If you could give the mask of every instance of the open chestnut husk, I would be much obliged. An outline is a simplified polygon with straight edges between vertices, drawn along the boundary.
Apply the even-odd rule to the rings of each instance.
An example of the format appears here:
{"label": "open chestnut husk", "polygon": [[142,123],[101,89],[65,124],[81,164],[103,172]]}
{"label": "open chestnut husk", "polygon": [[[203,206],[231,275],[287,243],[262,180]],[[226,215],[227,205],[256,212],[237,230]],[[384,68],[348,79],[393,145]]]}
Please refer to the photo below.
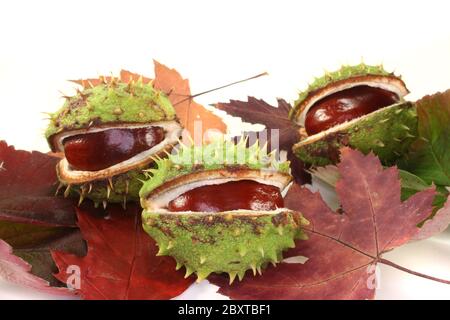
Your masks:
{"label": "open chestnut husk", "polygon": [[405,95],[409,93],[403,81],[400,77],[385,71],[382,66],[371,66],[362,64],[354,66],[345,66],[337,71],[329,73],[315,80],[306,91],[301,93],[289,115],[301,128],[301,140],[293,146],[293,153],[304,162],[313,165],[319,166],[339,162],[339,149],[344,146],[349,146],[365,153],[374,152],[384,164],[391,164],[404,155],[413,141],[417,138],[417,113],[414,105],[404,100]]}
{"label": "open chestnut husk", "polygon": [[154,156],[162,156],[176,145],[183,129],[177,119],[175,111],[166,95],[140,80],[126,82],[113,77],[108,80],[101,78],[99,83],[77,91],[76,95],[67,98],[61,109],[50,115],[50,123],[45,134],[52,151],[61,153],[65,156],[57,165],[57,171],[60,184],[58,190],[64,189],[64,195],[78,195],[81,203],[85,198],[92,199],[96,205],[102,203],[105,207],[108,202],[124,203],[139,200],[138,194],[144,178],[143,170],[154,166]]}
{"label": "open chestnut husk", "polygon": [[300,213],[285,208],[282,193],[288,186],[291,181],[289,162],[278,162],[271,156],[262,156],[257,143],[247,149],[243,141],[237,144],[229,143],[213,143],[207,146],[181,147],[178,153],[157,161],[158,167],[149,171],[149,179],[144,185],[140,193],[143,210],[142,218],[144,230],[156,241],[159,247],[158,255],[168,255],[176,260],[178,269],[184,266],[186,270],[186,277],[195,272],[199,282],[211,273],[228,273],[231,284],[237,276],[241,280],[247,271],[252,270],[253,274],[260,273],[268,263],[276,264],[282,260],[282,251],[295,246],[295,239],[306,239],[301,227],[308,223]]}

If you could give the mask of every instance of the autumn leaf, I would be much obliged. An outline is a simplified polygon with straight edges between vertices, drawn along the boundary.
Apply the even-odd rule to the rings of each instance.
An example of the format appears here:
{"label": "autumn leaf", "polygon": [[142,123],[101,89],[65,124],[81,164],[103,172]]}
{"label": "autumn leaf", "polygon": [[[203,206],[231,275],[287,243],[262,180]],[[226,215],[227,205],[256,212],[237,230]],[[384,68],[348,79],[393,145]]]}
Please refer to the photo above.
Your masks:
{"label": "autumn leaf", "polygon": [[11,146],[8,146],[5,141],[0,141],[0,164],[2,164],[0,171],[0,221],[11,221],[23,223],[28,223],[52,226],[75,226],[75,218],[74,201],[54,196],[57,185],[57,180],[55,167],[58,159],[36,151],[31,152],[18,150]]}
{"label": "autumn leaf", "polygon": [[181,123],[190,134],[194,140],[199,138],[194,138],[194,130],[196,123],[201,125],[200,130],[197,131],[203,135],[207,130],[216,130],[223,133],[226,133],[226,126],[220,117],[215,115],[210,111],[206,109],[201,105],[195,102],[191,97],[190,85],[188,80],[183,78],[175,69],[171,69],[164,65],[154,60],[155,72],[154,87],[166,93],[174,106],[178,117]]}
{"label": "autumn leaf", "polygon": [[442,232],[447,229],[450,224],[450,196],[448,196],[447,200],[442,208],[438,210],[434,216],[430,219],[427,219],[421,227],[419,233],[414,236],[413,240],[420,240],[425,239],[438,234]]}
{"label": "autumn leaf", "polygon": [[132,205],[125,211],[120,207],[112,206],[108,208],[106,217],[100,216],[91,210],[78,210],[78,223],[84,238],[88,245],[87,255],[82,257],[58,251],[53,252],[53,257],[59,269],[56,277],[63,282],[67,282],[68,278],[71,274],[66,273],[70,265],[80,267],[80,288],[75,291],[86,299],[170,299],[184,292],[193,281],[192,278],[184,279],[184,273],[175,270],[175,261],[169,257],[156,257],[158,250],[154,241],[143,231],[140,218],[141,209],[136,205]]}
{"label": "autumn leaf", "polygon": [[[113,76],[100,76],[97,78],[80,79],[74,80],[68,80],[81,86],[86,89],[96,86],[102,83],[107,83],[112,82]],[[136,73],[126,70],[122,69],[119,75],[119,79],[124,82],[137,81],[141,80],[144,83],[148,83],[152,81],[152,79]]]}
{"label": "autumn leaf", "polygon": [[45,293],[57,295],[73,295],[67,288],[59,288],[51,287],[49,283],[43,279],[31,273],[32,266],[22,259],[14,254],[11,246],[3,240],[0,240],[0,274],[3,279],[7,281],[38,290]]}
{"label": "autumn leaf", "polygon": [[[48,226],[26,223],[20,223],[9,221],[0,221],[0,239],[10,246],[13,254],[21,258],[30,265],[30,273],[48,282],[49,286],[61,287],[65,285],[58,280],[53,275],[57,270],[50,253],[51,250],[62,250],[76,254],[83,255],[86,251],[85,244],[77,228]],[[9,281],[17,278],[9,277]],[[0,255],[0,259],[5,258]]]}
{"label": "autumn leaf", "polygon": [[295,123],[288,119],[289,110],[292,108],[284,99],[278,99],[278,107],[271,106],[263,100],[249,97],[247,102],[235,100],[232,100],[228,103],[219,103],[215,105],[217,109],[222,110],[235,117],[240,117],[243,121],[252,123],[265,125],[265,129],[255,132],[242,132],[241,136],[234,138],[238,140],[242,138],[247,138],[249,146],[258,139],[261,145],[267,144],[269,150],[283,150],[287,152],[287,158],[291,163],[291,172],[297,183],[303,184],[310,182],[310,178],[304,169],[304,164],[292,153],[292,145],[300,140],[299,127]]}
{"label": "autumn leaf", "polygon": [[[423,179],[407,171],[399,169],[399,177],[401,181],[402,192],[401,199],[404,200],[408,199],[411,196],[419,191],[425,190],[431,186],[431,184],[426,183]],[[317,178],[328,185],[334,188],[340,176],[338,169],[335,165],[328,165],[326,166],[310,168],[308,171],[313,177]],[[446,196],[444,200],[445,203]]]}
{"label": "autumn leaf", "polygon": [[[61,286],[60,282],[52,276],[56,267],[51,258],[50,249],[58,249],[81,253],[85,252],[83,239],[76,232],[74,200],[54,197],[57,180],[55,168],[58,159],[39,152],[31,152],[16,150],[12,146],[8,146],[5,141],[0,141],[0,162],[3,166],[0,170],[0,239],[2,239],[4,249],[0,255],[0,260],[7,261],[13,260],[17,262],[16,266],[0,273],[8,280],[18,283],[58,294],[65,293],[60,290],[53,291],[50,286]],[[20,280],[24,277],[29,280],[25,282]],[[23,276],[24,271],[30,275]]]}
{"label": "autumn leaf", "polygon": [[[394,167],[384,169],[378,158],[371,154],[365,156],[358,151],[343,148],[341,161],[338,165],[340,177],[336,185],[336,191],[340,200],[343,213],[339,214],[334,212],[327,206],[318,193],[313,193],[309,190],[295,185],[289,190],[285,200],[286,207],[303,213],[311,224],[305,228],[310,239],[303,241],[297,241],[297,247],[287,252],[285,261],[276,267],[268,267],[260,277],[247,276],[243,281],[228,285],[225,277],[217,276],[212,278],[213,283],[220,286],[219,292],[235,299],[370,299],[374,297],[376,284],[374,273],[377,263],[382,263],[409,271],[381,257],[384,253],[409,241],[419,233],[417,225],[431,214],[433,197],[435,192],[432,188],[417,193],[404,202],[400,201],[400,181],[398,177],[398,170]],[[295,260],[299,257],[307,257],[307,262],[301,263]]]}
{"label": "autumn leaf", "polygon": [[[419,177],[407,171],[399,169],[398,171],[401,184],[401,200],[404,201],[416,193],[431,187],[431,184],[429,184]],[[312,177],[316,178],[328,185],[334,188],[340,176],[338,169],[334,164],[321,167],[315,167],[308,170]],[[449,193],[447,189],[440,186],[436,187],[436,194],[433,201],[433,211],[434,213],[443,207],[448,197]]]}
{"label": "autumn leaf", "polygon": [[260,124],[265,125],[268,137],[276,132],[279,136],[279,148],[282,150],[290,150],[293,144],[297,142],[300,138],[299,133],[299,127],[287,118],[291,107],[284,99],[278,99],[278,107],[274,107],[262,100],[253,97],[249,97],[247,102],[235,100],[232,100],[228,103],[220,103],[216,104],[217,109],[224,111],[230,115],[241,118],[243,121],[255,124]]}
{"label": "autumn leaf", "polygon": [[122,69],[120,72],[120,79],[125,82],[127,82],[132,81],[130,80],[137,81],[142,80],[143,83],[149,83],[153,80],[152,79],[139,74],[135,73],[125,70]]}

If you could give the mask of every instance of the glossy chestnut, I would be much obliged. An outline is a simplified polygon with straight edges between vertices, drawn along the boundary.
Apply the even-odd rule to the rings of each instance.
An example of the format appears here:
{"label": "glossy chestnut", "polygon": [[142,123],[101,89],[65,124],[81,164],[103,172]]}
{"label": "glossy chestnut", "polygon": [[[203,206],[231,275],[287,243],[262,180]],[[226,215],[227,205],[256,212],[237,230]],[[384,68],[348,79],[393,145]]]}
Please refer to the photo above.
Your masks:
{"label": "glossy chestnut", "polygon": [[210,185],[202,186],[186,192],[169,202],[168,206],[168,210],[175,212],[180,211],[209,212],[220,212],[240,209],[253,210],[259,210],[266,211],[284,207],[284,202],[282,196],[278,187],[273,186],[260,183],[250,180],[243,180],[239,181],[233,181],[216,185]]}
{"label": "glossy chestnut", "polygon": [[153,147],[164,140],[165,133],[163,128],[155,126],[146,128],[135,128],[131,129],[125,128],[117,128],[96,132],[76,135],[65,138],[63,142],[65,157],[73,169],[87,171],[96,171],[104,169],[129,159],[138,154]]}
{"label": "glossy chestnut", "polygon": [[314,104],[308,111],[305,120],[305,126],[306,132],[310,135],[316,134],[320,132],[328,129],[337,125],[365,115],[387,106],[391,105],[399,101],[399,97],[394,93],[380,88],[362,85],[340,91],[323,98]]}

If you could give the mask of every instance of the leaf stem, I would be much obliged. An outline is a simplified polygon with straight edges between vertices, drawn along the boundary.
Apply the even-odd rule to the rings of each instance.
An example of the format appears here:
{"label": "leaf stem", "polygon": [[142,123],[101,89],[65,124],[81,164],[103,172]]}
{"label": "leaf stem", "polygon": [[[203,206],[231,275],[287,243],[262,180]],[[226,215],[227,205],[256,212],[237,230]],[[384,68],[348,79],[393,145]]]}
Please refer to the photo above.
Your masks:
{"label": "leaf stem", "polygon": [[450,281],[449,280],[445,280],[417,272],[411,270],[396,264],[388,260],[381,258],[377,261],[379,262],[397,269],[413,275],[427,279],[438,282],[450,285]]}
{"label": "leaf stem", "polygon": [[257,75],[244,79],[237,81],[224,85],[211,89],[192,95],[188,96],[187,98],[183,99],[175,104],[176,105],[177,105],[186,101],[205,94],[222,89],[230,86],[244,82],[258,78],[264,76],[268,75],[268,73],[266,72],[264,72]]}

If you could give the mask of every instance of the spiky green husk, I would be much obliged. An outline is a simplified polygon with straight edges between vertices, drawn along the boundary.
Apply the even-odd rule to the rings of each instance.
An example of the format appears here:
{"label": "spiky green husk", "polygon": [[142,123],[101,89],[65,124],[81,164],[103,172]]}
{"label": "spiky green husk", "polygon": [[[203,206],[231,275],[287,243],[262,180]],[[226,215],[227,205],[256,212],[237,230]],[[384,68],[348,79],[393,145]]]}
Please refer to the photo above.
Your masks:
{"label": "spiky green husk", "polygon": [[342,66],[339,70],[332,72],[326,72],[324,76],[315,79],[312,83],[308,85],[307,89],[299,93],[299,97],[297,99],[294,103],[294,107],[290,110],[289,115],[289,119],[294,119],[296,116],[298,110],[298,106],[307,98],[310,93],[323,88],[330,84],[341,80],[348,79],[353,77],[371,75],[394,75],[384,70],[383,66],[372,66],[361,63],[359,65],[351,66]]}
{"label": "spiky green husk", "polygon": [[[45,133],[47,139],[52,150],[57,151],[53,137],[60,132],[69,131],[108,124],[135,123],[150,123],[160,121],[168,121],[176,119],[176,114],[174,108],[165,94],[153,88],[152,84],[144,84],[142,80],[125,83],[118,79],[112,78],[107,81],[102,77],[103,82],[90,88],[85,88],[72,97],[67,97],[63,106],[56,112],[50,115],[50,123]],[[82,184],[61,184],[59,189],[64,189],[66,196],[71,195],[79,197],[80,203],[86,198],[93,200],[96,204],[100,203],[104,204],[108,202],[117,203],[126,203],[126,201],[138,201],[140,187],[145,176],[141,168],[124,173],[112,176],[107,179],[86,182]]]}
{"label": "spiky green husk", "polygon": [[241,140],[238,144],[228,141],[217,140],[208,145],[202,146],[187,146],[180,143],[178,152],[170,154],[168,158],[155,160],[156,164],[155,169],[150,169],[147,178],[151,178],[146,181],[140,191],[140,196],[142,200],[155,189],[170,179],[197,171],[215,170],[227,167],[245,167],[251,169],[268,169],[286,173],[290,172],[289,161],[277,161],[273,153],[267,154],[267,149],[256,143],[247,148],[246,141]]}
{"label": "spiky green husk", "polygon": [[125,83],[121,82],[116,79],[109,82],[100,84],[80,91],[73,97],[67,97],[65,102],[61,109],[50,115],[50,123],[45,133],[47,139],[51,138],[54,134],[64,131],[86,128],[92,125],[98,125],[108,123],[149,123],[157,121],[173,120],[177,117],[175,111],[166,95],[159,91],[153,88],[152,84],[145,84],[141,81]]}
{"label": "spiky green husk", "polygon": [[247,270],[252,270],[254,275],[269,263],[276,264],[282,260],[282,250],[295,247],[294,239],[306,239],[305,234],[301,231],[300,226],[307,223],[299,213],[286,211],[276,214],[268,214],[262,213],[258,215],[254,212],[249,216],[235,211],[218,214],[196,213],[189,214],[157,213],[143,211],[143,226],[145,230],[157,243],[159,247],[159,255],[165,255],[172,256],[177,261],[177,268],[186,267],[186,277],[195,272],[199,281],[204,279],[211,273],[228,273],[231,283],[237,275],[241,281]]}
{"label": "spiky green husk", "polygon": [[70,185],[65,184],[61,184],[58,192],[64,193],[64,196],[71,196],[79,199],[79,205],[86,199],[92,200],[96,206],[101,205],[106,206],[107,203],[120,203],[125,207],[127,202],[134,201],[134,202],[139,201],[139,191],[142,186],[145,176],[142,170],[136,169],[123,174],[117,175],[108,179],[83,183],[78,185],[74,184]]}
{"label": "spiky green husk", "polygon": [[359,150],[366,154],[372,151],[376,154],[385,165],[390,165],[406,153],[410,145],[417,137],[417,115],[415,106],[410,103],[401,103],[393,106],[381,109],[362,118],[347,126],[341,130],[328,134],[320,139],[310,143],[299,142],[293,146],[293,150],[297,157],[306,163],[318,166],[320,166],[339,162],[339,149],[344,146],[349,146]]}
{"label": "spiky green husk", "polygon": [[289,173],[289,162],[278,162],[273,154],[267,154],[266,149],[255,144],[247,149],[245,140],[237,144],[221,141],[217,141],[207,146],[182,146],[178,153],[156,161],[157,167],[149,172],[150,179],[144,183],[140,193],[143,209],[143,227],[158,243],[160,250],[159,254],[172,256],[176,259],[178,268],[186,266],[186,275],[196,272],[199,281],[205,278],[212,272],[227,272],[232,282],[237,275],[241,280],[247,270],[260,271],[269,262],[276,263],[281,260],[283,250],[293,247],[295,238],[302,238],[301,225],[306,223],[299,213],[287,211],[272,213],[243,210],[215,213],[186,213],[155,212],[147,208],[146,198],[158,187],[175,178],[195,172],[222,169],[238,170],[243,169],[278,171],[284,173]]}

